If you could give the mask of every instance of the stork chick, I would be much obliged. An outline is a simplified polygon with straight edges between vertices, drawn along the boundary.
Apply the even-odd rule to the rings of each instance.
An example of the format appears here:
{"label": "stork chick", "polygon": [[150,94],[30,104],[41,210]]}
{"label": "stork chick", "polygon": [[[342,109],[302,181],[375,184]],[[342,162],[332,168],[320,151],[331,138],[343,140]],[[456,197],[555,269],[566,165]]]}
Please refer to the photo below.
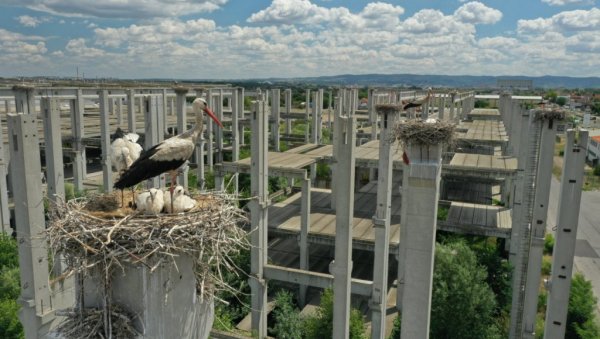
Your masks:
{"label": "stork chick", "polygon": [[156,215],[160,213],[164,206],[164,200],[163,191],[153,188],[150,189],[150,190],[143,192],[138,195],[136,199],[137,209],[145,214],[152,214]]}
{"label": "stork chick", "polygon": [[171,213],[178,214],[176,213],[186,212],[190,210],[196,206],[196,200],[185,194],[184,188],[180,184],[174,188],[172,201],[169,194],[165,194],[165,204],[164,206],[167,213]]}

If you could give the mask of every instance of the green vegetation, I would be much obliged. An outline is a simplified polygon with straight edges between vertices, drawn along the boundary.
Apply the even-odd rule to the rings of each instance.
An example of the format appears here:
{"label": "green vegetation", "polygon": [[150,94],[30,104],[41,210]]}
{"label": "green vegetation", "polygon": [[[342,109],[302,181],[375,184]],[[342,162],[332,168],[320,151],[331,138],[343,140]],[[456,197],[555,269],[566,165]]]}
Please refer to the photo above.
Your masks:
{"label": "green vegetation", "polygon": [[23,329],[17,315],[20,307],[16,301],[20,293],[19,271],[18,262],[18,251],[16,241],[4,233],[0,232],[0,338],[24,338]]}
{"label": "green vegetation", "polygon": [[[321,296],[320,308],[318,308],[315,316],[305,319],[305,334],[307,339],[315,339],[330,338],[333,330],[333,289],[325,289]],[[366,338],[364,321],[361,312],[355,309],[352,309],[350,315],[350,321],[349,338],[356,339]]]}
{"label": "green vegetation", "polygon": [[544,241],[544,254],[548,255],[552,255],[553,253],[553,251],[555,240],[552,234],[548,233],[549,234],[546,234]]}
{"label": "green vegetation", "polygon": [[291,339],[302,338],[304,331],[303,321],[298,310],[293,303],[293,297],[291,293],[281,289],[276,295],[275,300],[275,307],[272,313],[275,324],[270,330],[275,337],[283,339]]}
{"label": "green vegetation", "polygon": [[[465,241],[457,237],[450,237],[445,244],[437,244],[436,248],[432,294],[432,300],[430,334],[430,338],[500,338],[505,337],[503,326],[503,316],[498,317],[498,307],[497,297],[488,282],[492,279],[502,280],[508,277],[490,277],[485,266],[479,262],[490,259],[489,253],[493,253],[494,249],[484,242],[472,242],[471,247],[478,247],[483,250],[483,254],[479,258]],[[400,332],[400,320],[396,320],[394,324],[393,334],[391,338],[399,338]],[[510,293],[504,299],[510,300]],[[504,283],[508,286],[510,279]]]}
{"label": "green vegetation", "polygon": [[572,281],[567,318],[567,327],[565,337],[567,339],[600,338],[600,329],[595,318],[595,311],[597,304],[597,298],[593,295],[591,282],[585,279],[582,274],[576,273]]}
{"label": "green vegetation", "polygon": [[476,100],[474,104],[474,108],[489,108],[490,106],[490,104],[488,100]]}
{"label": "green vegetation", "polygon": [[564,106],[566,104],[567,100],[565,97],[558,97],[556,100],[556,104],[558,104],[560,106]]}
{"label": "green vegetation", "polygon": [[593,175],[598,176],[600,176],[600,165],[596,165],[593,170]]}
{"label": "green vegetation", "polygon": [[438,206],[437,215],[437,220],[442,221],[448,220],[447,219],[449,210],[449,207],[445,206]]}

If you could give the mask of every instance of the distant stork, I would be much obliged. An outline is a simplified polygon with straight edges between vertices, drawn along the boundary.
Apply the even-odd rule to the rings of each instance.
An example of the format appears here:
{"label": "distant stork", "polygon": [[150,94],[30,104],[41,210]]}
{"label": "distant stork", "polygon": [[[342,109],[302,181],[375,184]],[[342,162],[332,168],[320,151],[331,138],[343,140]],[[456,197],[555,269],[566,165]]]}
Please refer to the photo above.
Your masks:
{"label": "distant stork", "polygon": [[421,99],[417,100],[407,101],[409,100],[402,100],[402,102],[401,102],[403,110],[410,109],[408,108],[418,107],[429,100],[432,94],[432,91],[431,86],[428,90],[427,96]]}
{"label": "distant stork", "polygon": [[205,100],[201,98],[196,98],[192,105],[196,118],[196,123],[193,128],[183,133],[167,139],[144,152],[141,155],[121,176],[114,184],[114,188],[123,190],[122,189],[136,185],[144,180],[152,178],[168,171],[171,176],[171,187],[170,185],[171,205],[173,201],[173,192],[176,183],[178,168],[184,164],[192,157],[198,136],[202,133],[203,125],[203,113],[207,114],[222,128],[223,126],[208,106]]}

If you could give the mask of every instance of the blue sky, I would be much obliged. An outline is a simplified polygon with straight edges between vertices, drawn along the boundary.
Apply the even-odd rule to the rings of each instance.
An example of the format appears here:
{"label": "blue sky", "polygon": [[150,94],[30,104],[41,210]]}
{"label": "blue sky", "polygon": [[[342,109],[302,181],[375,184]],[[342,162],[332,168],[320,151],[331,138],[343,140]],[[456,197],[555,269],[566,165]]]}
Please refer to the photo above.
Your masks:
{"label": "blue sky", "polygon": [[293,77],[344,74],[393,73],[494,75],[545,75],[600,76],[600,10],[596,0],[487,0],[475,1],[455,0],[353,1],[327,0],[0,0],[0,76],[75,75],[76,67],[88,77],[144,78],[149,77],[217,79],[272,77]]}

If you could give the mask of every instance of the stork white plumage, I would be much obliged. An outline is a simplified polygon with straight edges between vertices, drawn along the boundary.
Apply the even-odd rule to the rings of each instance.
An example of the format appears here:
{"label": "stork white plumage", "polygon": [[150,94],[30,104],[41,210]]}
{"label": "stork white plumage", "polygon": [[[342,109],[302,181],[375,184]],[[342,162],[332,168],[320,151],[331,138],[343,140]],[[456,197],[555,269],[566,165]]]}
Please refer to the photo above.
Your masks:
{"label": "stork white plumage", "polygon": [[137,210],[146,214],[159,214],[162,210],[164,206],[164,195],[162,190],[152,188],[149,190],[141,193],[137,196],[136,200]]}
{"label": "stork white plumage", "polygon": [[164,206],[167,213],[177,213],[186,212],[190,210],[196,206],[196,200],[185,194],[184,188],[180,184],[174,188],[172,202],[169,194],[165,195],[165,204]]}
{"label": "stork white plumage", "polygon": [[208,106],[205,100],[201,98],[198,98],[193,101],[192,107],[196,117],[196,123],[193,128],[185,132],[165,140],[142,153],[140,157],[134,162],[128,170],[124,172],[114,185],[115,189],[122,189],[133,186],[142,181],[167,172],[171,175],[171,185],[170,190],[172,203],[173,191],[175,187],[177,176],[177,169],[192,157],[198,137],[203,129],[203,117],[205,112],[212,119],[222,128],[223,126]]}

